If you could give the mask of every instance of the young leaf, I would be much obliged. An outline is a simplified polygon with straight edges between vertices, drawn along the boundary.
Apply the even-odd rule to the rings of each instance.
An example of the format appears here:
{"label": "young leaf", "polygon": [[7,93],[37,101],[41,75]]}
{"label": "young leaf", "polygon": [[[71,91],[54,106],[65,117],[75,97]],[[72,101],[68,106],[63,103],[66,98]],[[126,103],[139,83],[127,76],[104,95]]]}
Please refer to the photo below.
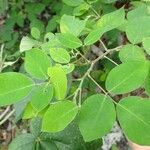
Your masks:
{"label": "young leaf", "polygon": [[11,143],[9,146],[9,150],[33,150],[35,147],[35,138],[32,134],[26,133],[21,135],[20,135],[15,138]]}
{"label": "young leaf", "polygon": [[150,34],[150,27],[149,29],[150,23],[150,17],[145,17],[146,16],[142,17],[137,17],[133,19],[128,21],[126,29],[126,33],[128,38],[131,43],[136,44],[142,42],[143,38],[148,37]]}
{"label": "young leaf", "polygon": [[87,13],[90,8],[90,5],[85,2],[80,5],[74,8],[73,13],[73,15],[78,16],[80,16],[86,13],[86,11]]}
{"label": "young leaf", "polygon": [[20,45],[20,52],[23,52],[31,49],[35,46],[39,44],[39,42],[30,38],[26,36],[22,38]]}
{"label": "young leaf", "polygon": [[97,27],[102,28],[103,33],[107,32],[118,27],[122,24],[124,23],[125,17],[125,13],[124,8],[120,8],[120,9],[107,14],[101,17],[97,23]]}
{"label": "young leaf", "polygon": [[148,74],[149,66],[149,62],[145,61],[146,62],[132,61],[120,65],[111,70],[106,80],[106,89],[110,92],[116,94],[121,94],[130,92],[138,88],[143,85]]}
{"label": "young leaf", "polygon": [[51,66],[51,62],[49,57],[48,57],[46,53],[45,54],[42,50],[35,48],[31,50],[26,52],[25,59],[25,67],[26,71],[34,77],[38,79],[44,80],[47,79],[47,72],[48,66],[49,68]]}
{"label": "young leaf", "polygon": [[74,70],[75,66],[74,64],[60,65],[62,64],[56,64],[56,66],[58,66],[62,68],[65,73],[65,74],[69,74],[70,73]]}
{"label": "young leaf", "polygon": [[82,43],[79,38],[75,37],[73,34],[67,33],[60,33],[62,34],[57,34],[57,37],[59,41],[60,41],[62,45],[68,48],[74,49],[78,48],[82,46]]}
{"label": "young leaf", "polygon": [[34,108],[39,112],[45,108],[50,102],[52,100],[53,94],[53,89],[52,85],[48,85],[44,84],[42,85],[36,86],[34,90],[30,100],[31,102],[31,104],[33,107]]}
{"label": "young leaf", "polygon": [[68,51],[62,48],[50,48],[50,55],[52,59],[56,62],[64,64],[62,63],[66,64],[64,63],[69,63],[70,61],[70,56],[68,52],[66,52]]}
{"label": "young leaf", "polygon": [[55,97],[57,100],[61,100],[65,98],[67,90],[67,78],[65,73],[61,67],[59,66],[54,66],[49,68],[48,69],[48,74],[50,78],[50,80],[53,85],[54,89],[54,93]]}
{"label": "young leaf", "polygon": [[51,132],[57,132],[63,130],[75,117],[78,112],[78,108],[73,102],[69,101],[65,100],[67,101],[63,101],[52,104],[49,108],[44,116],[42,126],[42,131]]}
{"label": "young leaf", "polygon": [[148,54],[150,55],[150,37],[146,37],[148,38],[144,38],[143,41],[143,46],[145,50],[147,53]]}
{"label": "young leaf", "polygon": [[29,102],[26,106],[23,113],[22,118],[23,119],[30,119],[34,117],[39,113],[32,107],[31,102]]}
{"label": "young leaf", "polygon": [[63,65],[62,67],[65,73],[68,74],[72,72],[75,68],[75,65],[73,64],[66,64],[68,65]]}
{"label": "young leaf", "polygon": [[79,5],[83,2],[85,1],[83,0],[62,0],[66,5],[73,6],[78,6]]}
{"label": "young leaf", "polygon": [[129,140],[140,145],[150,145],[150,119],[149,115],[150,109],[150,100],[144,99],[146,100],[142,100],[142,98],[138,97],[127,97],[123,99],[122,99],[117,106],[117,114],[119,121],[120,124],[123,130],[123,131]]}
{"label": "young leaf", "polygon": [[106,134],[110,131],[115,121],[116,114],[115,113],[115,109],[113,104],[110,98],[105,95],[100,94],[96,94],[89,97],[88,97],[82,105],[81,110],[79,116],[79,128],[83,137],[86,142],[94,140],[100,138]]}
{"label": "young leaf", "polygon": [[75,36],[79,36],[81,32],[82,32],[85,27],[85,25],[86,21],[84,20],[80,20],[74,17],[75,16],[64,15],[61,17],[60,24],[60,29],[62,33],[69,33],[74,35]]}
{"label": "young leaf", "polygon": [[40,38],[40,31],[37,29],[39,28],[33,27],[31,29],[31,34],[33,38],[38,39]]}
{"label": "young leaf", "polygon": [[86,45],[90,45],[94,43],[100,39],[100,38],[104,33],[109,31],[118,27],[122,24],[124,23],[125,13],[123,8],[120,9],[115,11],[111,13],[109,13],[101,17],[101,19],[97,22],[97,26],[96,29],[92,30],[89,35],[85,38],[84,43]]}
{"label": "young leaf", "polygon": [[29,94],[35,84],[31,79],[24,75],[20,73],[10,72],[8,73],[4,73],[0,74],[0,106],[10,105],[15,103],[21,100]]}
{"label": "young leaf", "polygon": [[142,49],[138,46],[130,44],[125,45],[121,50],[120,48],[119,57],[122,62],[135,61],[145,61],[146,60],[145,55],[143,49]]}

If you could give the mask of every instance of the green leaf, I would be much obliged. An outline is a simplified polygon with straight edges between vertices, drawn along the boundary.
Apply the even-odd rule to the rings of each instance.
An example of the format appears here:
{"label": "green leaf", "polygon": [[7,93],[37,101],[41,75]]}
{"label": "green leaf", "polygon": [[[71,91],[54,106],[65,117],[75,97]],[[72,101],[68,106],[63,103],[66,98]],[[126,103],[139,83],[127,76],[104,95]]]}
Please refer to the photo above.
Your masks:
{"label": "green leaf", "polygon": [[140,5],[139,3],[139,7],[135,8],[127,13],[127,19],[130,20],[131,20],[140,16],[140,17],[143,16],[148,16],[148,8],[146,4],[145,3],[141,3]]}
{"label": "green leaf", "polygon": [[25,97],[29,94],[35,84],[34,83],[31,79],[24,75],[20,73],[10,72],[8,73],[1,73],[0,76],[0,106],[10,105],[22,100]]}
{"label": "green leaf", "polygon": [[51,132],[57,132],[63,130],[75,117],[78,112],[78,107],[75,105],[76,104],[70,101],[60,101],[62,102],[58,102],[51,105],[44,116],[42,126],[42,131]]}
{"label": "green leaf", "polygon": [[150,109],[150,100],[139,98],[141,97],[127,97],[123,99],[122,99],[117,106],[117,114],[119,121],[120,124],[123,130],[123,131],[129,140],[140,145],[150,145],[150,119],[149,115]]}
{"label": "green leaf", "polygon": [[57,28],[58,22],[56,21],[60,20],[59,16],[55,15],[57,16],[52,16],[52,17],[48,22],[47,26],[46,27],[46,34],[48,32],[55,31]]}
{"label": "green leaf", "polygon": [[74,7],[73,14],[73,15],[78,16],[80,16],[84,14],[89,10],[90,6],[90,5],[85,2],[83,3],[75,8]]}
{"label": "green leaf", "polygon": [[62,0],[66,5],[73,6],[78,6],[79,5],[83,2],[85,1],[83,0]]}
{"label": "green leaf", "polygon": [[150,96],[150,71],[146,79],[144,87],[147,94]]}
{"label": "green leaf", "polygon": [[54,89],[54,93],[55,97],[57,100],[61,100],[65,98],[67,90],[67,78],[65,73],[61,67],[59,66],[54,66],[49,68],[48,69],[48,74],[50,78],[50,80],[53,85]]}
{"label": "green leaf", "polygon": [[0,1],[0,15],[3,15],[8,8],[8,0],[4,0],[6,1]]}
{"label": "green leaf", "polygon": [[147,53],[148,54],[150,55],[150,37],[146,37],[148,38],[144,38],[143,41],[143,46],[145,50]]}
{"label": "green leaf", "polygon": [[143,49],[142,49],[138,46],[130,44],[126,44],[128,45],[123,46],[123,48],[121,48],[119,53],[119,57],[122,62],[135,61],[144,61],[146,60],[145,55]]}
{"label": "green leaf", "polygon": [[26,71],[34,77],[38,79],[45,80],[43,79],[47,79],[47,71],[48,67],[52,66],[51,65],[51,62],[49,56],[48,58],[47,54],[42,51],[42,50],[34,48],[34,49],[31,50],[26,52],[25,59],[25,67]]}
{"label": "green leaf", "polygon": [[49,104],[53,97],[53,89],[52,85],[43,84],[41,85],[37,85],[34,90],[30,99],[31,103],[31,104],[33,107],[34,108],[39,112],[45,108]]}
{"label": "green leaf", "polygon": [[49,42],[44,42],[41,46],[42,50],[47,52],[48,54],[49,52],[51,47],[52,48],[56,48],[54,47],[59,48],[63,48],[64,47],[55,35],[54,36],[50,35],[46,35],[46,36],[45,40]]}
{"label": "green leaf", "polygon": [[35,136],[36,139],[41,133],[41,131],[42,119],[40,117],[35,117],[34,119],[33,117],[30,123],[30,129],[31,133]]}
{"label": "green leaf", "polygon": [[150,23],[150,17],[137,17],[133,19],[128,21],[126,29],[126,33],[128,38],[131,43],[136,44],[142,42],[143,38],[148,37],[150,34],[150,27],[149,29]]}
{"label": "green leaf", "polygon": [[29,102],[26,106],[23,113],[22,118],[23,119],[30,119],[34,117],[39,113],[32,107],[31,102]]}
{"label": "green leaf", "polygon": [[[34,18],[30,19],[31,20],[30,27],[30,28],[35,27],[41,32],[39,33],[43,33],[45,29],[45,27],[42,21],[38,19],[37,20],[34,16]],[[36,6],[37,6],[37,5],[36,4]]]}
{"label": "green leaf", "polygon": [[97,27],[102,28],[103,33],[107,32],[118,27],[122,24],[124,23],[125,17],[125,13],[124,8],[121,8],[117,10],[110,13],[106,14],[99,19],[97,23]]}
{"label": "green leaf", "polygon": [[75,65],[73,64],[62,65],[60,64],[56,64],[56,66],[61,67],[65,73],[65,74],[69,74],[70,73],[75,69]]}
{"label": "green leaf", "polygon": [[116,2],[118,0],[102,0],[102,2],[108,4]]}
{"label": "green leaf", "polygon": [[33,27],[31,29],[31,34],[33,38],[38,39],[40,38],[40,31],[37,29],[39,28]]}
{"label": "green leaf", "polygon": [[34,150],[35,146],[35,138],[32,134],[26,133],[21,135],[20,135],[15,138],[11,143],[9,146],[9,150]]}
{"label": "green leaf", "polygon": [[113,125],[115,121],[116,114],[115,113],[115,109],[113,104],[110,98],[104,95],[100,94],[95,94],[97,95],[93,95],[87,98],[83,104],[82,103],[81,110],[79,116],[79,128],[83,137],[85,141],[91,141],[100,138],[109,132],[113,126]]}
{"label": "green leaf", "polygon": [[68,52],[66,52],[68,51],[62,48],[50,48],[50,55],[52,59],[56,62],[64,64],[67,63],[71,62],[70,61],[70,56]]}
{"label": "green leaf", "polygon": [[73,64],[66,64],[68,65],[63,65],[62,67],[65,73],[68,74],[72,72],[75,68],[75,65]]}
{"label": "green leaf", "polygon": [[74,49],[78,48],[82,46],[82,41],[81,43],[80,39],[69,33],[60,33],[62,34],[57,34],[57,35],[58,40],[62,43],[62,45],[68,48]]}
{"label": "green leaf", "polygon": [[84,42],[85,45],[91,45],[100,39],[104,32],[103,33],[102,29],[97,28],[97,29],[92,30],[85,39]]}
{"label": "green leaf", "polygon": [[95,3],[99,0],[88,0],[86,1],[90,4]]}
{"label": "green leaf", "polygon": [[64,15],[61,17],[60,24],[60,29],[62,33],[69,33],[74,35],[75,36],[79,36],[81,32],[82,32],[85,27],[85,25],[86,21],[84,20],[80,20],[77,18],[75,18],[75,16]]}
{"label": "green leaf", "polygon": [[138,62],[138,61],[132,62],[127,62],[116,67],[112,69],[108,75],[107,79],[106,80],[106,89],[110,92],[116,94],[121,94],[125,93],[130,92],[138,88],[143,85],[148,74],[149,66],[149,62],[145,61],[146,62]]}
{"label": "green leaf", "polygon": [[55,143],[51,141],[46,140],[44,141],[40,141],[40,145],[38,146],[41,147],[37,150],[58,150],[58,149]]}
{"label": "green leaf", "polygon": [[125,13],[123,8],[120,9],[115,11],[107,14],[103,16],[102,16],[100,20],[98,20],[96,29],[93,29],[85,39],[84,42],[85,45],[90,45],[94,43],[99,40],[104,33],[116,28],[120,26],[124,23],[125,17]]}
{"label": "green leaf", "polygon": [[26,36],[21,39],[20,48],[20,52],[23,52],[31,49],[39,44],[39,42],[30,38]]}

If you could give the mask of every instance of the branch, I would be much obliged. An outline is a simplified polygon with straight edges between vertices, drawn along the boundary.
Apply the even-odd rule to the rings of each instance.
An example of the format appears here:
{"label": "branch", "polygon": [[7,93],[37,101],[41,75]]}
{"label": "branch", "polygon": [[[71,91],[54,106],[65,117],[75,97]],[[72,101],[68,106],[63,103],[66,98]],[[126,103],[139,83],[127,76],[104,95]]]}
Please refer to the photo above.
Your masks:
{"label": "branch", "polygon": [[0,116],[0,120],[5,116],[10,109],[10,106],[8,106],[5,110]]}
{"label": "branch", "polygon": [[[104,53],[91,62],[91,64],[89,68],[86,73],[85,73],[81,79],[80,83],[77,89],[74,94],[73,101],[76,102],[77,97],[80,91],[80,95],[81,93],[82,87],[84,81],[86,77],[90,77],[90,74],[93,69],[94,65],[101,59],[102,59],[107,55],[112,52],[117,51],[118,51],[120,47],[115,47],[117,48],[109,49]],[[81,105],[81,100],[79,100],[79,108]],[[79,97],[79,99],[81,99],[81,95]]]}
{"label": "branch", "polygon": [[4,119],[0,121],[0,125],[1,125],[6,121],[7,121],[9,117],[13,115],[15,111],[15,109],[14,109],[6,115]]}

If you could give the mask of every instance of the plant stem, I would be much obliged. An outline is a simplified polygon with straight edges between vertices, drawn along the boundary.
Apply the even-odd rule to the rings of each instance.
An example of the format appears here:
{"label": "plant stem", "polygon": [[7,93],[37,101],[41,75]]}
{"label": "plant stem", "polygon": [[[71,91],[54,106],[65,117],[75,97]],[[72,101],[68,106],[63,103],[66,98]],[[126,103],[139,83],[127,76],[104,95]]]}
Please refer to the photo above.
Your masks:
{"label": "plant stem", "polygon": [[6,121],[7,121],[9,117],[13,115],[15,111],[15,110],[14,108],[11,112],[6,115],[4,119],[0,121],[0,125],[1,125]]}
{"label": "plant stem", "polygon": [[98,12],[91,6],[90,9],[91,7],[91,9],[99,19],[100,17],[100,16]]}
{"label": "plant stem", "polygon": [[103,57],[105,58],[117,66],[118,66],[118,64],[110,58],[106,56]]}
{"label": "plant stem", "polygon": [[10,109],[10,106],[8,106],[5,110],[0,116],[0,120],[5,116]]}
{"label": "plant stem", "polygon": [[[94,65],[101,59],[102,59],[111,52],[118,50],[118,47],[117,47],[113,49],[109,49],[104,53],[91,62],[91,64],[89,68],[86,73],[85,73],[81,79],[80,83],[77,89],[74,94],[73,100],[76,104],[77,103],[76,100],[79,93],[80,92],[82,92],[79,90],[82,90],[82,86],[84,81],[87,76],[88,78],[90,74],[93,69]],[[79,107],[81,106],[81,102],[80,100]]]}
{"label": "plant stem", "polygon": [[90,76],[92,75],[88,75],[88,77],[94,82],[92,83],[96,83],[95,84],[103,93],[107,95],[107,92],[94,80],[95,79]]}

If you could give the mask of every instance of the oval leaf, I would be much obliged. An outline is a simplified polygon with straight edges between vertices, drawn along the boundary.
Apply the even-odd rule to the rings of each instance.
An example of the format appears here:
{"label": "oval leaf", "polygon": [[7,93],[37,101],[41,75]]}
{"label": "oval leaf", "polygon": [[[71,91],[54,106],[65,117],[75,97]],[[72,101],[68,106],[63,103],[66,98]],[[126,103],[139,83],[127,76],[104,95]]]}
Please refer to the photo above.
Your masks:
{"label": "oval leaf", "polygon": [[138,88],[143,85],[144,82],[148,74],[149,67],[149,63],[147,61],[143,62],[134,62],[130,61],[132,62],[127,62],[116,67],[110,71],[106,80],[106,89],[110,92],[116,94],[121,94],[125,93],[130,92]]}
{"label": "oval leaf", "polygon": [[24,75],[20,73],[10,72],[8,73],[4,73],[0,74],[0,106],[3,106],[13,104],[21,100],[28,95],[35,84],[34,83],[31,79]]}
{"label": "oval leaf", "polygon": [[50,67],[48,70],[48,74],[50,78],[50,80],[52,83],[54,87],[54,93],[55,97],[57,100],[61,100],[65,98],[67,90],[67,78],[65,73],[62,68],[63,67],[57,66],[52,66],[54,67]]}
{"label": "oval leaf", "polygon": [[85,1],[83,0],[74,0],[76,1],[72,0],[63,0],[63,1],[66,5],[73,6],[78,6],[79,5],[83,2]]}
{"label": "oval leaf", "polygon": [[75,37],[73,34],[67,33],[60,33],[62,34],[57,34],[58,41],[59,40],[62,44],[62,45],[68,48],[74,49],[78,48],[82,46],[82,43],[79,38]]}
{"label": "oval leaf", "polygon": [[75,36],[81,35],[80,34],[83,30],[85,26],[85,22],[86,24],[85,20],[78,20],[80,19],[73,17],[75,16],[64,15],[61,17],[60,24],[60,29],[62,33],[70,33],[74,35]]}
{"label": "oval leaf", "polygon": [[135,61],[145,61],[146,60],[145,55],[143,49],[142,49],[139,47],[135,45],[129,44],[125,45],[121,50],[120,48],[119,57],[122,62]]}
{"label": "oval leaf", "polygon": [[40,30],[39,32],[38,28],[34,27],[31,28],[31,33],[32,37],[36,38],[34,39],[39,39],[40,37]]}
{"label": "oval leaf", "polygon": [[122,99],[117,106],[117,115],[121,126],[125,134],[131,141],[140,145],[150,145],[150,116],[150,100],[143,99],[139,97],[128,97],[123,99]]}
{"label": "oval leaf", "polygon": [[143,41],[143,46],[145,50],[147,53],[148,54],[150,55],[150,37],[146,37],[148,38],[144,38]]}
{"label": "oval leaf", "polygon": [[110,13],[106,14],[99,19],[97,23],[97,25],[98,27],[103,29],[103,33],[107,32],[118,27],[122,24],[124,23],[125,17],[125,12],[124,8],[121,8],[117,10]]}
{"label": "oval leaf", "polygon": [[98,29],[100,28],[92,30],[86,38],[85,37],[84,44],[86,45],[90,45],[94,43],[100,39],[104,32],[103,33],[102,29]]}
{"label": "oval leaf", "polygon": [[20,48],[20,52],[23,52],[31,49],[35,46],[39,44],[38,41],[32,39],[26,36],[21,39]]}
{"label": "oval leaf", "polygon": [[79,116],[79,128],[83,137],[86,142],[89,141],[91,141],[100,138],[106,134],[110,131],[115,121],[115,116],[116,118],[114,105],[112,102],[110,98],[104,95],[97,94],[91,96],[86,99],[81,108],[81,110]]}
{"label": "oval leaf", "polygon": [[45,84],[41,85],[36,86],[36,88],[34,90],[30,100],[31,102],[31,104],[33,107],[34,108],[39,112],[45,108],[50,102],[52,100],[53,94],[53,89],[52,85],[48,85]]}
{"label": "oval leaf", "polygon": [[26,71],[34,77],[38,79],[45,80],[43,79],[47,79],[47,71],[48,67],[52,66],[51,65],[51,62],[49,57],[47,56],[48,55],[41,50],[39,49],[33,49],[31,50],[26,52],[25,61],[25,67]]}
{"label": "oval leaf", "polygon": [[34,135],[27,133],[20,135],[15,138],[11,143],[9,146],[9,150],[33,150],[35,147],[35,139]]}
{"label": "oval leaf", "polygon": [[64,64],[62,63],[69,63],[70,61],[70,55],[69,54],[65,49],[61,48],[51,48],[50,51],[50,55],[52,59],[56,62]]}
{"label": "oval leaf", "polygon": [[63,102],[58,102],[51,105],[44,116],[42,126],[42,131],[51,132],[57,132],[63,130],[75,117],[78,112],[78,108],[73,102],[69,101],[61,101]]}
{"label": "oval leaf", "polygon": [[145,17],[136,17],[133,19],[128,21],[126,29],[126,33],[128,38],[131,43],[136,44],[140,42],[142,42],[143,38],[148,37],[150,34],[150,27],[149,29],[150,23],[150,17],[143,16]]}

